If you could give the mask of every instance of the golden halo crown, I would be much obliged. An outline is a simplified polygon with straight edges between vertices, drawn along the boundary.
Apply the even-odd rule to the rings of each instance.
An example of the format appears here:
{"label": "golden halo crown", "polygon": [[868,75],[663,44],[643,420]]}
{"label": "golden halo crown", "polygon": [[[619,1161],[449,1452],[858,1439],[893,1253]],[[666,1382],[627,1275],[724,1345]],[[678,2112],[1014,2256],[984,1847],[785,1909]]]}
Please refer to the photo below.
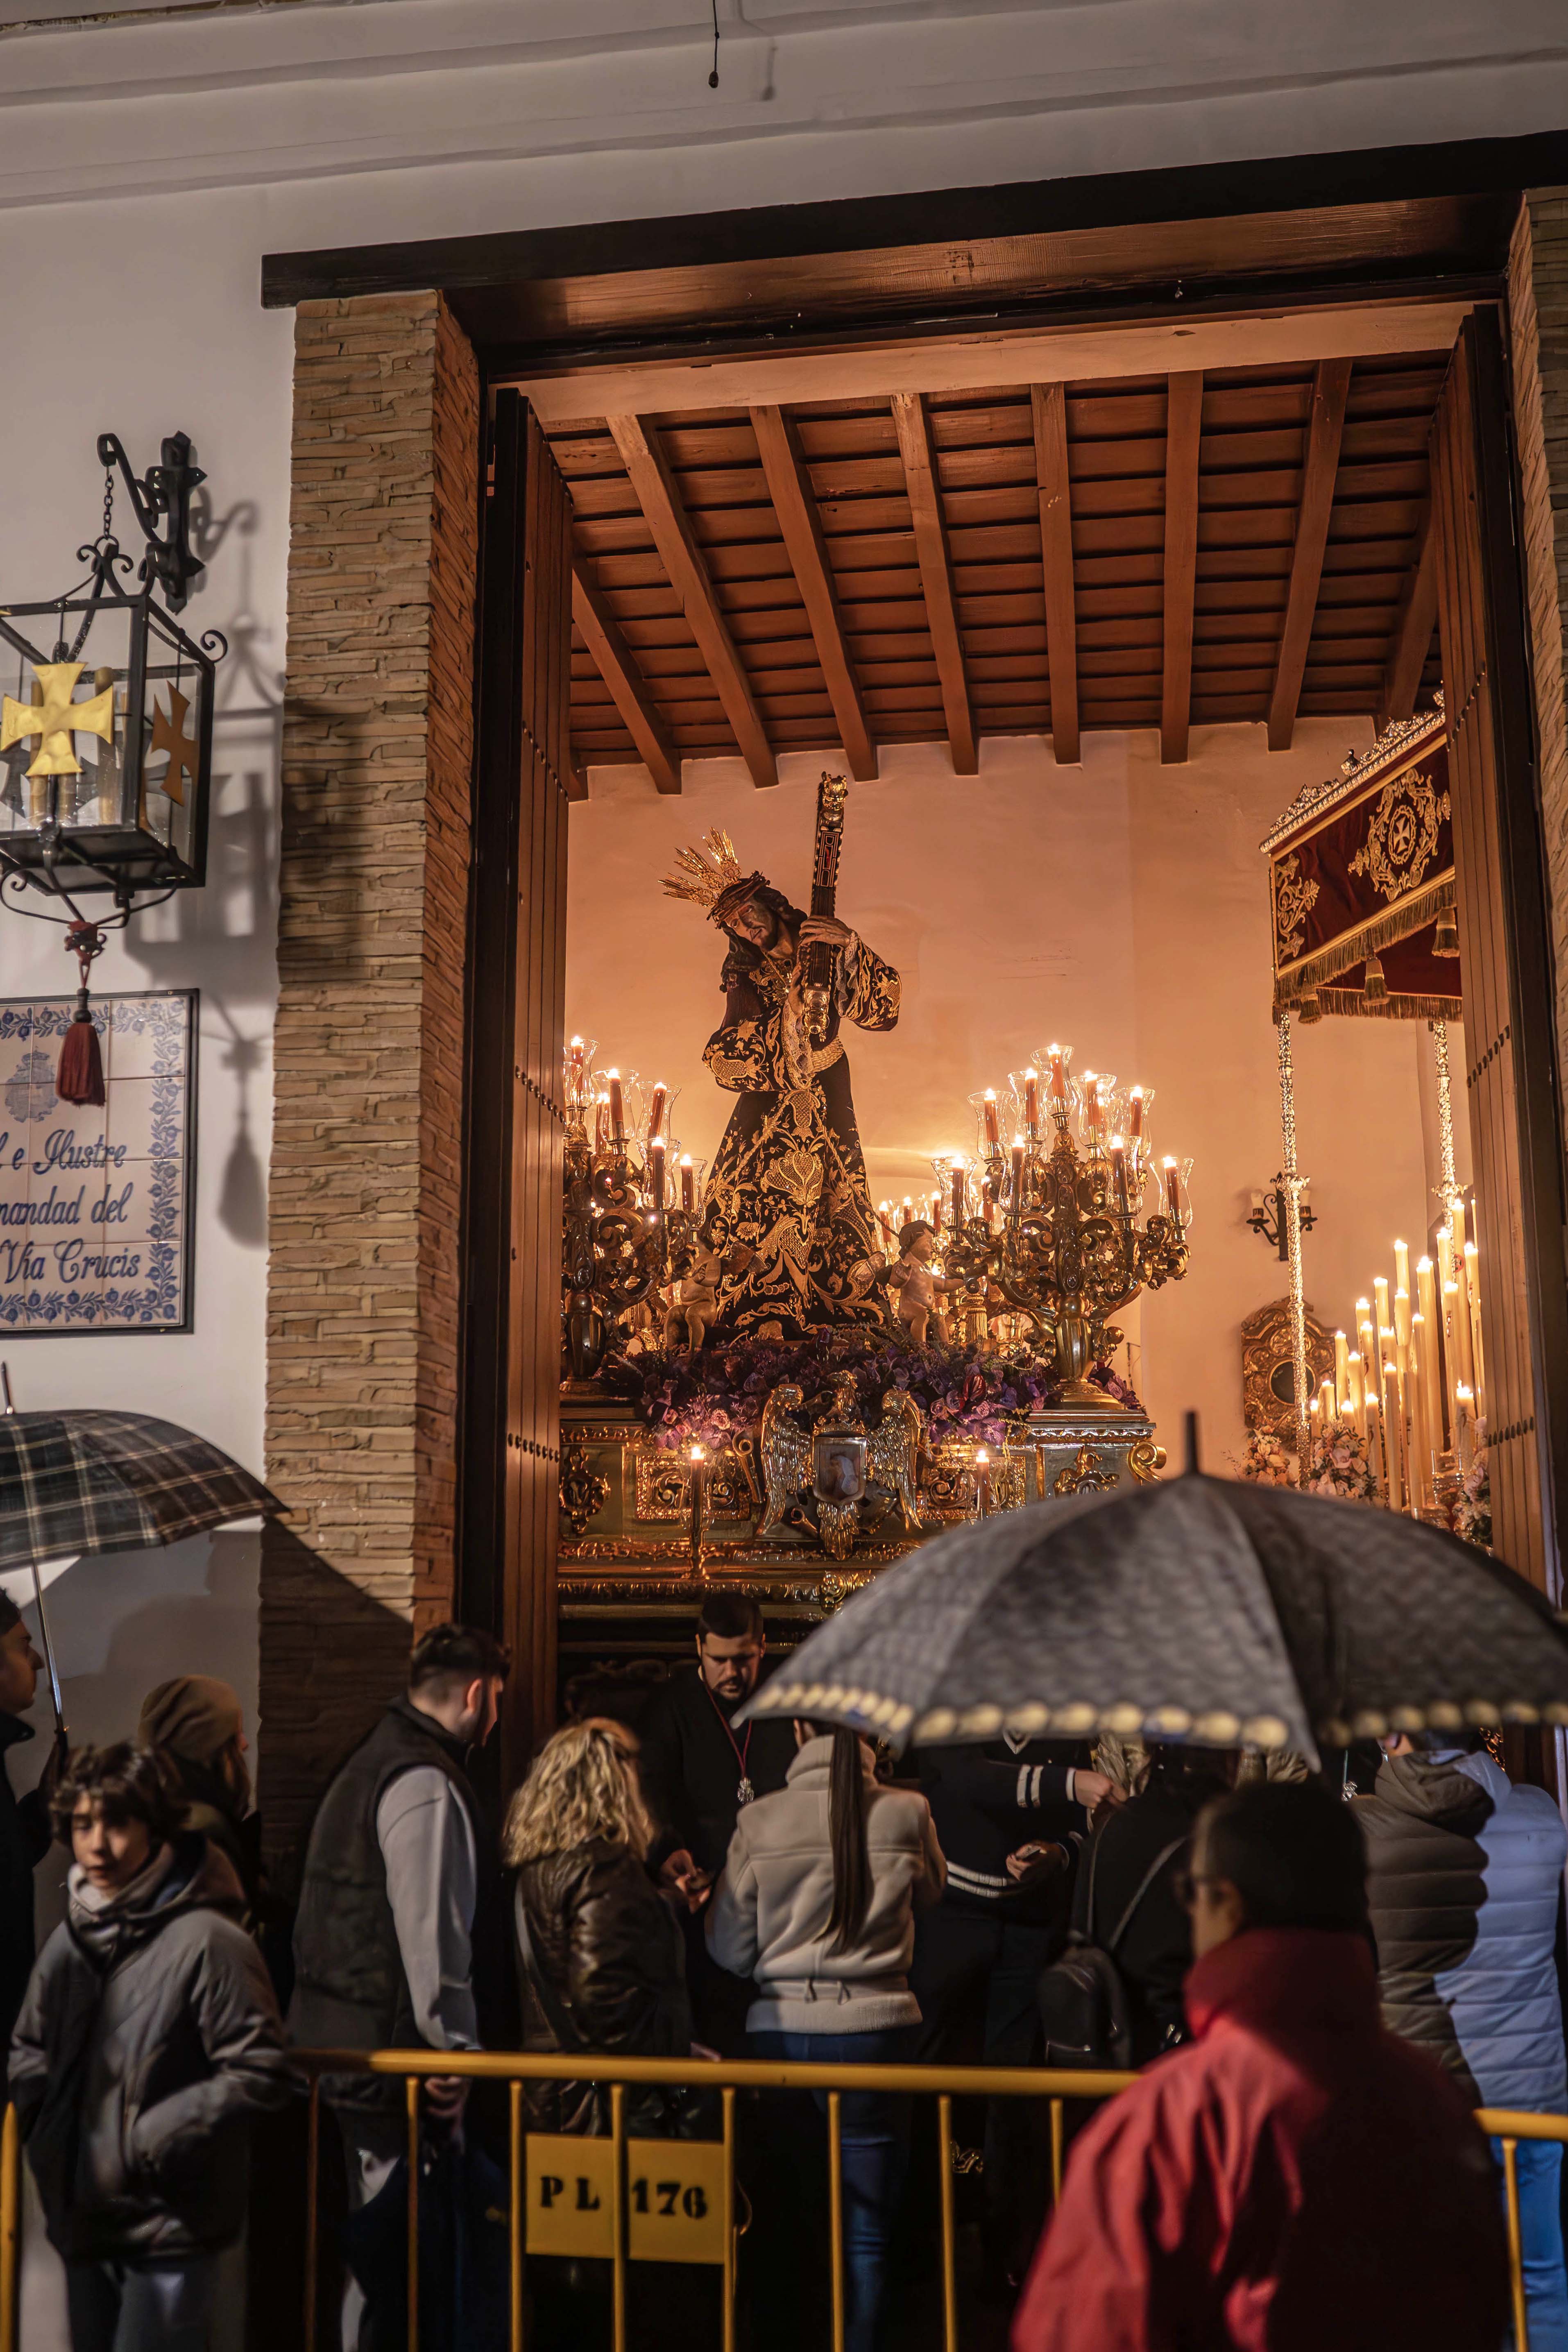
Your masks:
{"label": "golden halo crown", "polygon": [[678,851],[676,861],[680,872],[663,877],[665,892],[701,907],[712,916],[723,899],[743,886],[762,881],[760,875],[746,876],[739,865],[730,835],[719,827],[706,834],[701,846]]}

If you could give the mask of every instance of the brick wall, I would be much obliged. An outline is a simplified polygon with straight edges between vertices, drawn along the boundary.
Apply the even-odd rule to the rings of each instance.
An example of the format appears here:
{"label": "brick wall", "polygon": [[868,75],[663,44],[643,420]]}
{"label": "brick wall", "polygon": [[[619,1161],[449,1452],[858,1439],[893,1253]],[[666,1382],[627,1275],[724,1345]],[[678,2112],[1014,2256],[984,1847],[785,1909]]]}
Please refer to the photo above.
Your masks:
{"label": "brick wall", "polygon": [[302,304],[297,315],[274,1123],[269,1198],[267,1478],[292,1516],[266,1543],[261,1603],[262,1805],[275,1853],[288,1850],[318,1793],[324,1772],[397,1682],[411,1632],[449,1612],[453,1581],[463,1006],[479,491],[479,382],[473,352],[437,293]]}
{"label": "brick wall", "polygon": [[1528,600],[1540,746],[1542,804],[1555,955],[1559,1067],[1568,1071],[1568,189],[1529,191],[1521,205],[1510,257],[1510,309],[1515,417],[1521,479]]}

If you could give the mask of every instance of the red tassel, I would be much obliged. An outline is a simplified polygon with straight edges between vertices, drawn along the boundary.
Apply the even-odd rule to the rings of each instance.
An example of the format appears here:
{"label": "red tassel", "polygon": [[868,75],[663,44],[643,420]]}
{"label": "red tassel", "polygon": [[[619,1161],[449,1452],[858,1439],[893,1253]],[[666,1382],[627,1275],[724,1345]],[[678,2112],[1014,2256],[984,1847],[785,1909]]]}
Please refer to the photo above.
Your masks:
{"label": "red tassel", "polygon": [[79,993],[78,1010],[67,1032],[61,1050],[56,1082],[56,1092],[62,1101],[78,1105],[104,1106],[106,1097],[100,1049],[96,1026],[87,1007],[87,991]]}
{"label": "red tassel", "polygon": [[92,961],[104,948],[104,935],[99,928],[79,918],[68,927],[64,945],[78,959],[79,981],[75,1014],[62,1045],[55,1087],[60,1100],[78,1105],[102,1107],[106,1099],[100,1048],[90,1010],[89,982]]}

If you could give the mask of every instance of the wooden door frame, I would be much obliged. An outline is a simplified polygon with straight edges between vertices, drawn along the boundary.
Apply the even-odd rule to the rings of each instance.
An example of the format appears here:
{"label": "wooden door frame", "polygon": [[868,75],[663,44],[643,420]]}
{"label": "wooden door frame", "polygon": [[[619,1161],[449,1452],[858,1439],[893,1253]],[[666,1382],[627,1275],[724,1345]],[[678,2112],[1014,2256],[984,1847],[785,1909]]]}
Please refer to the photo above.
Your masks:
{"label": "wooden door frame", "polygon": [[[1563,1136],[1559,1121],[1551,932],[1546,899],[1517,463],[1500,312],[1507,314],[1502,257],[1467,288],[1493,316],[1481,389],[1488,418],[1480,485],[1488,590],[1507,740],[1500,820],[1507,844],[1512,921],[1510,963],[1512,1015],[1521,1048],[1527,1196],[1521,1205],[1531,1284],[1543,1524],[1552,1558],[1568,1490],[1568,1310],[1563,1225]],[[1234,202],[1223,206],[1217,183],[1209,192],[1215,218],[1256,205],[1265,182],[1278,203],[1270,174],[1288,173],[1298,196],[1313,187],[1317,165],[1333,165],[1347,202],[1398,194],[1402,165],[1419,189],[1465,177],[1466,186],[1518,190],[1549,171],[1568,181],[1568,135],[1550,139],[1470,143],[1461,171],[1453,150],[1386,150],[1378,155],[1240,166],[1222,175]],[[505,1489],[504,1417],[495,1411],[496,1368],[481,1364],[486,1318],[474,1315],[459,1436],[459,1591],[462,1608],[493,1621],[505,1606],[496,1579],[496,1496]],[[476,925],[470,959],[472,1129],[483,1158],[497,1149],[496,1085],[510,1081],[484,1011],[494,945],[480,909],[500,902],[496,876],[479,869],[495,851],[479,838],[495,812],[476,783]],[[625,260],[617,229],[531,232],[527,239],[457,240],[441,250],[466,286],[498,284],[482,274],[527,259],[542,272],[587,247],[590,268]],[[366,278],[383,286],[403,270],[430,269],[428,247],[269,259],[271,300]],[[507,601],[518,593],[514,569],[491,532],[481,566],[479,617],[479,752],[483,762],[488,713],[493,742]],[[645,253],[658,255],[661,232],[679,230],[676,245],[734,254],[735,215],[717,215],[696,223],[629,224]],[[1294,278],[1245,289],[1247,299],[1295,308],[1348,298],[1346,288]],[[859,246],[869,231],[867,205],[777,208],[780,213],[840,215],[837,227],[816,227],[827,250]],[[487,1209],[471,1161],[464,1210],[464,1278],[476,1296]],[[494,345],[479,353],[486,373],[485,426],[516,394],[495,389],[495,380],[516,373],[517,349]],[[1152,173],[1118,179],[1111,210],[1125,219],[1132,184],[1173,183],[1156,218],[1192,198],[1191,175]],[[973,211],[976,191],[920,198],[922,226],[947,206]],[[1079,320],[1125,318],[1113,296],[1074,308]],[[535,1731],[547,1727],[552,1696],[541,1689],[533,1718]],[[1095,182],[1072,184],[1089,215],[1096,214]],[[770,217],[763,243],[787,236]],[[1018,191],[988,192],[981,196],[1010,198],[1016,217]],[[1523,164],[1510,184],[1499,176]]]}

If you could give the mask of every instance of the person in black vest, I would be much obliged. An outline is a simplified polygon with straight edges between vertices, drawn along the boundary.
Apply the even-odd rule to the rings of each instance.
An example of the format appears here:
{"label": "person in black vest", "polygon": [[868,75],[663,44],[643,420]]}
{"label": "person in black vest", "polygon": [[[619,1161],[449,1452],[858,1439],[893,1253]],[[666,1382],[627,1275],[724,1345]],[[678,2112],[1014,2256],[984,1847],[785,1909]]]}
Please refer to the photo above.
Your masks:
{"label": "person in black vest", "polygon": [[649,1864],[688,1906],[688,1977],[700,2039],[726,2055],[742,2055],[750,1987],[720,1969],[710,1956],[698,1917],[726,1857],[742,1805],[782,1789],[797,1750],[793,1727],[787,1720],[757,1721],[736,1729],[731,1719],[757,1687],[764,1661],[765,1641],[762,1612],[754,1598],[718,1591],[705,1598],[698,1616],[695,1666],[677,1670],[651,1699],[638,1727],[640,1776],[645,1803],[657,1829]]}
{"label": "person in black vest", "polygon": [[9,1748],[34,1738],[34,1727],[21,1719],[33,1706],[43,1661],[35,1650],[21,1613],[7,1595],[0,1592],[0,2088],[3,2092],[5,2057],[35,1958],[34,1871],[52,1843],[47,1795],[42,1788],[17,1798],[12,1790],[5,1759]]}
{"label": "person in black vest", "polygon": [[[484,1630],[445,1624],[427,1633],[413,1649],[408,1686],[342,1767],[323,1798],[309,1841],[294,1937],[295,1987],[289,2018],[292,2039],[300,2047],[473,2049],[480,2046],[473,1987],[474,1925],[481,1882],[493,1873],[489,1837],[465,1769],[468,1754],[491,1736],[510,1663],[507,1652]],[[326,2087],[343,2130],[352,2209],[359,2210],[384,2189],[406,2147],[402,2084],[339,2076]],[[378,2294],[370,2304],[351,2285],[344,2302],[344,2352],[358,2352],[376,2342]],[[459,2120],[468,2086],[458,2078],[437,2078],[425,2084],[424,2109],[437,2125]],[[389,2298],[402,2291],[400,2282],[388,2282]]]}
{"label": "person in black vest", "polygon": [[[1086,1749],[1008,1735],[994,1743],[924,1749],[913,1759],[949,1868],[943,1900],[919,1919],[910,1982],[922,2013],[918,2058],[930,2063],[967,2058],[995,2067],[1027,2065],[1037,2055],[1037,1979],[1065,1941],[1076,1858],[1093,1808],[1113,1790],[1109,1777],[1088,1768]],[[1019,2272],[1037,2232],[1043,2190],[1028,2143],[1028,2119],[1016,2101],[992,2100],[985,2108],[984,2193],[990,2269],[997,2281]]]}

